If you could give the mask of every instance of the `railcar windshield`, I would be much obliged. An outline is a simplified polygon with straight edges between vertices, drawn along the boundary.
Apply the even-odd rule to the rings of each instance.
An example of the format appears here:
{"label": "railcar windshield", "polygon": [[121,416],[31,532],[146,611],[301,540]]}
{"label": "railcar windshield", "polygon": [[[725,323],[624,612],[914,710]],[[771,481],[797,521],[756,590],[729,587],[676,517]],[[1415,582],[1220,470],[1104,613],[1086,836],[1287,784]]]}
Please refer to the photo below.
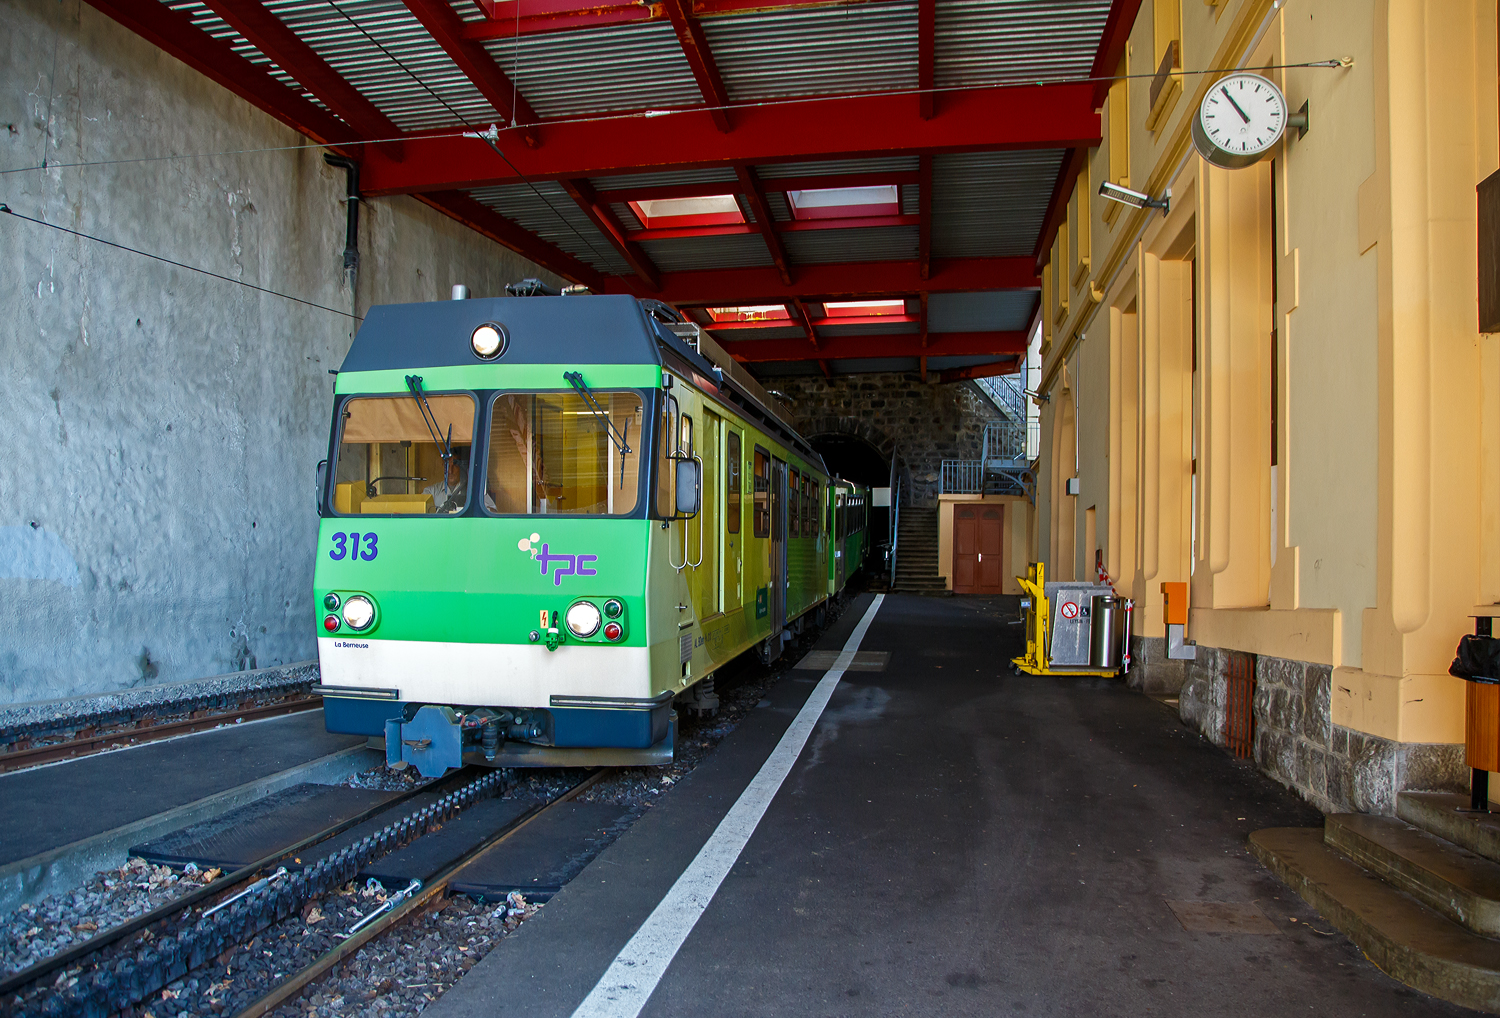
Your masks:
{"label": "railcar windshield", "polygon": [[476,412],[475,398],[467,394],[425,394],[426,407],[409,393],[397,396],[357,397],[344,403],[335,471],[334,510],[341,514],[368,515],[418,514],[455,515],[463,511],[468,501],[467,491]]}
{"label": "railcar windshield", "polygon": [[646,439],[643,432],[645,397],[638,391],[589,391],[590,399],[577,392],[502,393],[494,399],[490,417],[489,448],[485,477],[488,510],[501,514],[627,515],[637,510],[641,466]]}

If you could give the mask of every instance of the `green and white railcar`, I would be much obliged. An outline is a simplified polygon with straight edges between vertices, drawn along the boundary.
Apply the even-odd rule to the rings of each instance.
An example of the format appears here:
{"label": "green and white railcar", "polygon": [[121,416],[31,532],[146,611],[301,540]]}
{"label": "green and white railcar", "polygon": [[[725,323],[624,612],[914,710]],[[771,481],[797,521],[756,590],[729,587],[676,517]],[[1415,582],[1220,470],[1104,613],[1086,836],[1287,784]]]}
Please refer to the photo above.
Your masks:
{"label": "green and white railcar", "polygon": [[820,457],[779,414],[753,380],[712,346],[665,305],[624,296],[540,296],[384,306],[371,309],[337,375],[329,457],[319,474],[320,530],[315,577],[321,684],[328,730],[384,738],[388,760],[436,775],[465,761],[505,766],[666,763],[673,755],[676,699],[712,703],[704,680],[730,659],[753,648],[769,659],[844,586],[863,560],[866,490],[830,477]]}

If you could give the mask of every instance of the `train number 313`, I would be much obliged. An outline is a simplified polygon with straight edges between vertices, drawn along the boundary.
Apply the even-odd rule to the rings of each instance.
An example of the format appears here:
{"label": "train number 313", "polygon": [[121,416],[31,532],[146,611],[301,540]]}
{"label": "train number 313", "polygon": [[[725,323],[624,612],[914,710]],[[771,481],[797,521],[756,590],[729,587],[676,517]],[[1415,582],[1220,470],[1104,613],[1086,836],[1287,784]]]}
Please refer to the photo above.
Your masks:
{"label": "train number 313", "polygon": [[354,532],[349,533],[337,532],[332,535],[333,547],[329,552],[330,559],[342,560],[347,556],[352,561],[360,560],[371,561],[378,557],[378,535],[373,532],[364,533]]}

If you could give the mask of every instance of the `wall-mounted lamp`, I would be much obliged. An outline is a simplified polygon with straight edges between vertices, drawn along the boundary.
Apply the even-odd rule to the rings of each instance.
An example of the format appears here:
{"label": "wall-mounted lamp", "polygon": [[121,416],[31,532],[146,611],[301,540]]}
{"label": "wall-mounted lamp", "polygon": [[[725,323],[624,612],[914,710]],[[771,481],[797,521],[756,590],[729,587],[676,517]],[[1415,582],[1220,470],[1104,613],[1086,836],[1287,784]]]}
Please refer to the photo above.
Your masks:
{"label": "wall-mounted lamp", "polygon": [[1170,211],[1171,190],[1169,188],[1160,199],[1152,199],[1148,194],[1140,192],[1109,182],[1105,182],[1100,185],[1098,193],[1104,198],[1137,208],[1149,208],[1160,209],[1164,216]]}

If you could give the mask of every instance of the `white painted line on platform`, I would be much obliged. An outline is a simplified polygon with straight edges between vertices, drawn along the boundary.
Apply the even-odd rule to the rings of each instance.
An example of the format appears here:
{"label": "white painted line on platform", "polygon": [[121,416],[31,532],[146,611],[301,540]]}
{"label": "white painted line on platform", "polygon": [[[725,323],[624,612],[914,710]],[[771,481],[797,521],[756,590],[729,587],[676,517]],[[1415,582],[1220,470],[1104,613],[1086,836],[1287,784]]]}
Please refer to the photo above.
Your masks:
{"label": "white painted line on platform", "polygon": [[883,602],[884,595],[878,593],[831,668],[824,675],[771,754],[689,866],[619,954],[584,1001],[573,1013],[573,1018],[637,1018],[678,951],[733,866],[798,757]]}

